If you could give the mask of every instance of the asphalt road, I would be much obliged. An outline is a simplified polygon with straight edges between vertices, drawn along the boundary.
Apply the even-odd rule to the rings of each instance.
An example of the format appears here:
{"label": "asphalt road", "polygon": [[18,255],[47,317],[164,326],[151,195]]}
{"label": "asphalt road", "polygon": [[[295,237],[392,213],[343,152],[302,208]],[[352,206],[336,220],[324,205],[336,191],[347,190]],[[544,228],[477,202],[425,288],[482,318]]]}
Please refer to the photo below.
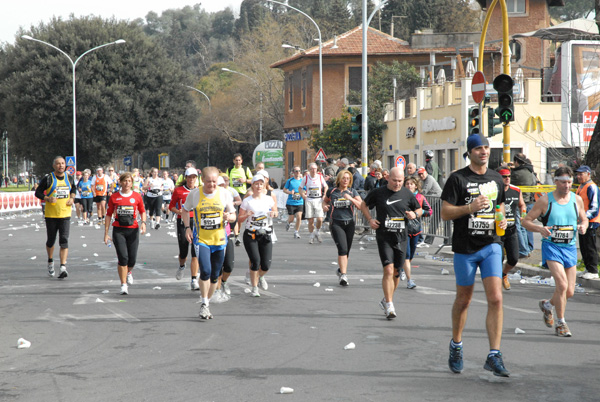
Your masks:
{"label": "asphalt road", "polygon": [[[598,293],[577,294],[568,304],[567,319],[574,337],[568,339],[555,337],[553,330],[545,327],[536,303],[553,292],[548,286],[515,283],[504,298],[505,315],[502,350],[511,378],[499,378],[482,369],[489,348],[485,328],[486,301],[481,284],[477,283],[464,337],[465,369],[462,375],[451,374],[447,366],[451,306],[454,298],[454,277],[451,263],[416,257],[413,278],[419,287],[409,291],[402,282],[394,297],[398,318],[388,322],[377,304],[381,297],[381,267],[374,242],[355,243],[350,256],[349,287],[343,288],[337,285],[335,248],[329,235],[321,245],[309,245],[305,227],[298,241],[278,223],[269,290],[256,299],[245,293],[244,276],[248,261],[243,247],[236,247],[236,266],[232,278],[232,300],[221,304],[211,303],[212,321],[198,320],[198,293],[189,290],[189,270],[182,281],[175,281],[177,245],[168,225],[142,238],[130,296],[120,296],[115,251],[102,243],[102,229],[72,225],[67,280],[49,279],[46,274],[45,235],[40,213],[0,218],[0,317],[0,401],[327,401],[497,401],[598,401],[600,358],[598,343]],[[29,349],[17,349],[17,340],[22,337],[33,343]],[[280,387],[293,387],[293,394],[279,395]],[[354,350],[343,350],[351,341],[357,346]],[[441,275],[441,268],[450,269],[450,275]],[[515,334],[517,326],[526,333]]]}

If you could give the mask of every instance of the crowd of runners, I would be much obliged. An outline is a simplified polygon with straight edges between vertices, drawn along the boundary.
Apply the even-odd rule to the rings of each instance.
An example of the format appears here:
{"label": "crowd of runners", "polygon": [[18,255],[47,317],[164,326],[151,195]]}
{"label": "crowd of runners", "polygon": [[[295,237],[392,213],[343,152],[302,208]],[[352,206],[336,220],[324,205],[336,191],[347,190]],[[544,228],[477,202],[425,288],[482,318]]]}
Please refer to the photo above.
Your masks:
{"label": "crowd of runners", "polygon": [[[262,163],[253,170],[244,165],[241,154],[234,154],[232,168],[221,171],[215,167],[198,168],[194,161],[189,161],[180,175],[152,168],[145,177],[138,169],[117,175],[113,168],[79,171],[75,177],[65,174],[65,158],[55,157],[53,171],[44,177],[35,194],[43,201],[47,234],[48,276],[55,277],[54,246],[58,234],[60,263],[58,279],[67,279],[68,238],[73,204],[80,224],[96,223],[104,226],[104,242],[115,246],[121,295],[127,295],[132,284],[140,236],[148,230],[158,230],[164,220],[176,222],[179,265],[173,270],[176,280],[184,279],[189,258],[190,290],[199,291],[201,299],[199,317],[204,320],[212,319],[210,300],[228,301],[231,292],[228,281],[233,270],[235,248],[243,244],[249,262],[238,258],[238,266],[242,266],[253,297],[268,289],[267,275],[271,265],[273,246],[277,239],[273,223],[279,212],[274,183]],[[337,248],[339,285],[349,286],[351,273],[349,256],[356,230],[355,215],[359,211],[374,232],[383,273],[381,306],[388,321],[397,317],[392,296],[402,280],[407,279],[407,288],[414,289],[410,265],[421,230],[421,218],[432,215],[432,209],[421,193],[421,180],[395,167],[386,172],[385,183],[378,163],[361,186],[365,188],[376,182],[366,193],[355,188],[356,172],[341,166],[334,170],[322,169],[312,162],[305,173],[296,165],[281,189],[287,196],[287,232],[293,228],[293,240],[301,242],[300,226],[303,219],[308,220],[309,244],[322,243],[325,223]],[[454,223],[452,247],[457,291],[452,313],[452,334],[448,364],[453,373],[462,373],[463,331],[475,283],[475,273],[479,268],[488,303],[486,326],[491,347],[483,367],[499,376],[509,376],[500,351],[503,318],[502,307],[503,276],[516,265],[515,248],[517,244],[511,229],[523,203],[518,189],[510,185],[510,169],[495,171],[487,167],[490,151],[486,138],[475,135],[467,140],[469,165],[450,174],[441,194],[441,218]],[[559,168],[555,175],[556,190],[538,201],[522,222],[526,229],[542,233],[542,256],[557,282],[553,298],[540,302],[544,323],[551,328],[555,323],[552,308],[556,309],[556,335],[571,336],[564,317],[566,300],[573,295],[576,263],[575,232],[585,233],[588,223],[582,198],[569,191],[574,176],[570,168]],[[496,223],[493,211],[498,207],[505,217]],[[496,226],[507,231],[502,237],[496,233]],[[544,221],[544,227],[533,223],[539,217]],[[503,268],[503,249],[508,256]],[[94,203],[97,216],[92,217]]]}

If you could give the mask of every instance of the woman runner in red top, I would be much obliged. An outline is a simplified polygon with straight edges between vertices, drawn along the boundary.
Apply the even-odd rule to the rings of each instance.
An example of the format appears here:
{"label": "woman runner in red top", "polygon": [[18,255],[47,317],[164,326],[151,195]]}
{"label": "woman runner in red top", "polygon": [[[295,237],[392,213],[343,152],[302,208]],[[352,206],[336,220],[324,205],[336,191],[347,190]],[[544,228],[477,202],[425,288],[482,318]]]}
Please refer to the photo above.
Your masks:
{"label": "woman runner in red top", "polygon": [[111,240],[109,236],[109,228],[111,224],[111,218],[114,216],[112,240],[115,246],[118,259],[118,272],[121,283],[121,289],[120,294],[124,295],[128,295],[128,285],[133,284],[133,278],[131,272],[136,262],[140,231],[137,220],[138,214],[141,219],[141,234],[144,234],[146,230],[146,214],[142,197],[137,193],[132,190],[133,180],[131,173],[127,172],[121,175],[119,179],[121,189],[117,192],[112,194],[109,200],[105,224],[104,242],[108,245]]}

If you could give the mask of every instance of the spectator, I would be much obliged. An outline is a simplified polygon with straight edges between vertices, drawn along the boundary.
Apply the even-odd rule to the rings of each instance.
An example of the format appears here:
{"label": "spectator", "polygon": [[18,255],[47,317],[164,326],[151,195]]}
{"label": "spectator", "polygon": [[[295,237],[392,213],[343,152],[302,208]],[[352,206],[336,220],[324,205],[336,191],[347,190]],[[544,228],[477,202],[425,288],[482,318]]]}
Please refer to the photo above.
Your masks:
{"label": "spectator", "polygon": [[335,177],[337,174],[339,167],[334,163],[334,159],[332,158],[327,158],[326,161],[327,162],[327,166],[325,170],[327,171],[327,169],[331,169],[332,172],[333,170],[333,174],[329,175]]}
{"label": "spectator", "polygon": [[439,183],[439,178],[441,173],[440,170],[439,165],[433,160],[434,156],[434,152],[432,150],[428,150],[426,151],[425,152],[425,158],[426,162],[425,167],[427,173],[433,177],[435,181]]}
{"label": "spectator", "polygon": [[406,177],[417,177],[417,169],[416,164],[412,163],[408,163],[406,169]]}
{"label": "spectator", "polygon": [[[442,191],[438,183],[434,179],[432,175],[431,177],[423,166],[418,169],[418,175],[421,181],[422,194],[427,197],[441,197]],[[433,234],[434,236],[437,232],[439,220],[431,220],[428,235],[423,242],[428,245],[432,245],[434,238]]]}
{"label": "spectator", "polygon": [[377,179],[375,176],[375,172],[379,169],[380,173],[382,171],[381,170],[379,166],[375,163],[373,163],[370,167],[370,171],[365,179],[364,184],[364,190],[367,192],[371,191],[372,189],[376,187],[375,185],[377,181]]}
{"label": "spectator", "polygon": [[[518,153],[513,157],[514,165],[511,174],[511,180],[512,184],[519,187],[524,186],[534,186],[537,184],[537,180],[534,174],[532,164],[527,162],[526,156],[522,153]],[[527,258],[530,254],[534,247],[533,238],[533,233],[528,231],[519,224],[518,228],[519,236],[519,250],[520,258]],[[535,201],[533,192],[522,192],[526,207],[526,212],[528,213],[534,205]]]}
{"label": "spectator", "polygon": [[342,159],[338,160],[337,165],[339,170],[342,170],[347,168],[349,164],[349,162],[347,158],[340,158]]}

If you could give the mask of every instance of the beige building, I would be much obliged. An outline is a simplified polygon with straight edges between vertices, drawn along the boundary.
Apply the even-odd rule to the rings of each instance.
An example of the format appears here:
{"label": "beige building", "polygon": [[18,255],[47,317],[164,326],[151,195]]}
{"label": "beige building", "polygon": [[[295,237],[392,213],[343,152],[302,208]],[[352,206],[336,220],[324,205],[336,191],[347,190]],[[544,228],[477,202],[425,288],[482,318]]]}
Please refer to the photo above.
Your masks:
{"label": "beige building", "polygon": [[[446,179],[452,171],[466,166],[466,159],[462,156],[466,151],[466,141],[469,130],[467,116],[470,108],[476,106],[471,97],[471,79],[462,79],[460,83],[452,82],[417,89],[417,97],[406,100],[400,100],[394,105],[388,105],[385,121],[388,127],[382,137],[384,165],[392,168],[396,159],[400,155],[404,157],[407,163],[411,162],[424,166],[424,151],[429,150],[434,151],[435,159],[444,173],[439,182]],[[536,172],[543,183],[547,181],[547,174],[552,172],[561,163],[570,163],[572,159],[572,148],[564,148],[561,142],[561,102],[542,102],[541,91],[541,81],[538,77],[524,80],[521,91],[515,95],[515,121],[510,124],[511,161],[515,153],[522,152],[530,158]],[[489,138],[491,151],[489,167],[496,168],[502,162],[503,144],[503,134],[498,134]],[[483,127],[484,135],[488,136],[487,110],[483,109]],[[495,108],[498,104],[492,102],[488,106]]]}

